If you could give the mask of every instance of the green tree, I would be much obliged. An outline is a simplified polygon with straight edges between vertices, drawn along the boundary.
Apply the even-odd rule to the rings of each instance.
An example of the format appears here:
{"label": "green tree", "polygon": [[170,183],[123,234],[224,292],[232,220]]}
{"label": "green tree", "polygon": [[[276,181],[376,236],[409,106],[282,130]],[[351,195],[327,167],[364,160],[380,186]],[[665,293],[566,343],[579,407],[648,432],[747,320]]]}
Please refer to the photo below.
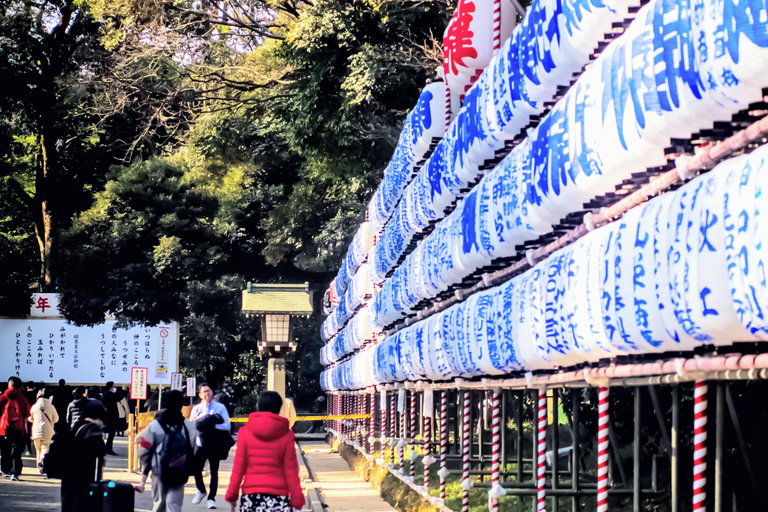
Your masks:
{"label": "green tree", "polygon": [[153,159],[124,168],[114,168],[103,192],[99,192],[92,207],[78,216],[62,241],[65,248],[61,253],[62,264],[67,270],[60,278],[63,288],[62,307],[66,317],[80,324],[93,324],[103,322],[107,311],[122,320],[152,325],[185,318],[189,312],[187,296],[191,284],[220,276],[227,258],[221,238],[213,226],[218,209],[218,201],[197,192],[183,180],[183,171],[162,159]]}

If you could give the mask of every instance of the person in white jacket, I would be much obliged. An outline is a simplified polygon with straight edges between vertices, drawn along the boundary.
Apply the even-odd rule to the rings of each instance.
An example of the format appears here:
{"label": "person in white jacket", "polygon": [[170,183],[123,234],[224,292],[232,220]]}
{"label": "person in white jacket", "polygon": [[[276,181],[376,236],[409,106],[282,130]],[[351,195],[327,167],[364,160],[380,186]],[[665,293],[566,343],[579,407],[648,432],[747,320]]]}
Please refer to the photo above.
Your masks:
{"label": "person in white jacket", "polygon": [[56,409],[48,398],[45,398],[45,389],[40,389],[36,394],[37,399],[35,403],[31,408],[31,414],[28,420],[32,423],[31,438],[35,447],[37,467],[39,474],[43,475],[43,459],[48,452],[54,432],[54,426],[59,420],[59,416]]}

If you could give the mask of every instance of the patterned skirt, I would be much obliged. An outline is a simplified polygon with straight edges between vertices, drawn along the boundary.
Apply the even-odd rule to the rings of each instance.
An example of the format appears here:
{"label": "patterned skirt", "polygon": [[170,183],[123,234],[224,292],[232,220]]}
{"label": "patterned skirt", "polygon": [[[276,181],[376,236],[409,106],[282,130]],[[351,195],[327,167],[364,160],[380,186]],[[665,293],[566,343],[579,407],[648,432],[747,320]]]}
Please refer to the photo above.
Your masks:
{"label": "patterned skirt", "polygon": [[278,496],[266,494],[245,494],[241,497],[240,512],[293,512],[288,496]]}

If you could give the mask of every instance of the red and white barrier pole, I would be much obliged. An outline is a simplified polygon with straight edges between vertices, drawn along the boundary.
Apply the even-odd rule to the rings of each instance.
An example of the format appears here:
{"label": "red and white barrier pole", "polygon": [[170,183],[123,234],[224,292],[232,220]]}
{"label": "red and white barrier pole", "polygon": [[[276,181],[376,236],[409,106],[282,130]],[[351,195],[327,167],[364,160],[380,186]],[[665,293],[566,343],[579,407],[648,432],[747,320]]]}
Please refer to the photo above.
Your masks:
{"label": "red and white barrier pole", "polygon": [[431,422],[434,408],[433,399],[433,391],[430,389],[426,389],[423,394],[422,412],[424,429],[424,457],[422,458],[423,468],[423,484],[425,488],[429,487],[430,466],[433,461],[431,454]]}
{"label": "red and white barrier pole", "polygon": [[447,81],[448,81],[446,76],[445,81],[446,86],[445,91],[445,129],[447,134],[447,132],[451,122],[452,116],[451,93],[450,89],[448,87]]}
{"label": "red and white barrier pole", "polygon": [[469,490],[471,486],[469,473],[470,469],[470,450],[471,428],[470,403],[471,395],[471,391],[463,391],[463,409],[462,432],[462,481],[461,486],[463,491],[462,496],[462,512],[469,512]]}
{"label": "red and white barrier pole", "polygon": [[[341,401],[341,397],[338,392],[334,397],[334,407],[335,415],[339,415],[341,410],[340,405]],[[341,435],[341,425],[340,420],[336,419],[334,422],[336,432],[338,437],[342,436]]]}
{"label": "red and white barrier pole", "polygon": [[[364,452],[364,442],[365,440],[363,432],[364,430],[365,420],[361,418],[356,420],[355,421],[357,434],[357,438],[358,444]],[[356,395],[357,407],[357,414],[362,415],[365,413],[365,397],[361,394]]]}
{"label": "red and white barrier pole", "polygon": [[371,390],[369,398],[369,412],[370,416],[369,421],[369,454],[372,460],[376,452],[375,451],[375,390]]}
{"label": "red and white barrier pole", "polygon": [[383,389],[380,393],[379,403],[380,421],[380,456],[381,464],[386,464],[386,434],[387,430],[386,426],[387,392]]}
{"label": "red and white barrier pole", "polygon": [[608,508],[608,463],[609,456],[608,452],[609,448],[609,387],[600,387],[598,393],[598,455],[597,478],[597,512],[607,512]]}
{"label": "red and white barrier pole", "polygon": [[501,45],[501,0],[494,0],[493,7],[493,54],[495,55],[499,52]]}
{"label": "red and white barrier pole", "polygon": [[707,400],[708,384],[704,381],[696,381],[694,391],[694,440],[693,475],[693,512],[706,512],[706,487],[707,427],[707,408],[708,404]]}
{"label": "red and white barrier pole", "polygon": [[394,440],[396,437],[397,428],[396,419],[396,393],[392,392],[390,395],[390,401],[389,405],[390,409],[389,414],[390,418],[388,435],[389,439],[389,444],[392,449],[391,452],[391,463],[394,468],[396,461],[396,453]]}
{"label": "red and white barrier pole", "polygon": [[397,441],[397,457],[400,462],[400,474],[405,475],[405,440],[402,438],[406,437],[407,418],[405,414],[405,389],[401,389],[397,391],[397,414],[399,414],[398,421],[398,426],[400,429],[400,434]]}
{"label": "red and white barrier pole", "polygon": [[448,391],[442,391],[441,396],[440,421],[440,468],[438,473],[440,478],[440,492],[439,497],[444,500],[446,496],[447,466],[447,444],[448,440],[447,419],[447,399]]}
{"label": "red and white barrier pole", "polygon": [[501,398],[501,390],[497,388],[493,389],[492,409],[492,485],[489,494],[489,512],[498,512],[499,508],[499,496],[507,494],[499,482],[500,464],[500,448],[501,444],[500,437]]}
{"label": "red and white barrier pole", "polygon": [[537,456],[537,512],[543,512],[546,510],[546,447],[547,406],[547,402],[546,389],[538,389],[537,437],[538,441]]}
{"label": "red and white barrier pole", "polygon": [[415,482],[416,471],[415,470],[415,462],[417,458],[416,451],[415,439],[417,435],[416,406],[416,391],[410,391],[410,422],[409,437],[410,441],[409,474],[410,478]]}

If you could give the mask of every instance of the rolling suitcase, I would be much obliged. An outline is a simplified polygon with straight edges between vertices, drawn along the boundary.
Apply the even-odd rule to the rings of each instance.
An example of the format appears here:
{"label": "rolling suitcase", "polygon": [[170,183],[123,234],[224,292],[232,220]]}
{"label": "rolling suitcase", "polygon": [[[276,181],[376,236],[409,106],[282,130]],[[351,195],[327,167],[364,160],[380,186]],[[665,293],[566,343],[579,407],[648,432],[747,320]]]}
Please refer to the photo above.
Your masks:
{"label": "rolling suitcase", "polygon": [[134,512],[134,486],[128,483],[101,479],[101,460],[97,461],[96,477],[97,481],[89,484],[89,496],[90,506],[89,511],[94,512]]}

